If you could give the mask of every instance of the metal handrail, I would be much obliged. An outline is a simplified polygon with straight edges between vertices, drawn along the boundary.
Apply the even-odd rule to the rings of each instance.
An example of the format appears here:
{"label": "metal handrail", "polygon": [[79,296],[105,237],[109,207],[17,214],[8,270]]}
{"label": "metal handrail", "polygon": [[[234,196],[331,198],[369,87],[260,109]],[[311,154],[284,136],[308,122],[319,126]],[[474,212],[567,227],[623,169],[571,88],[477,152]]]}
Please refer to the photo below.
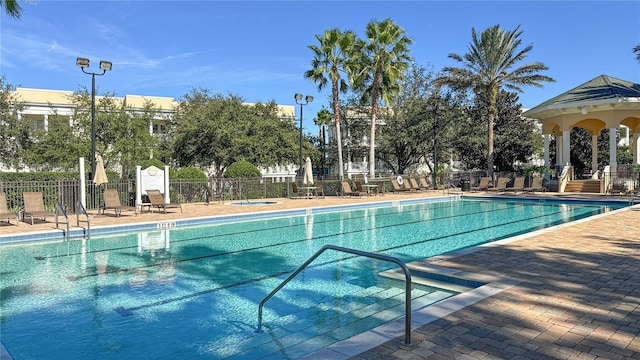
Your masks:
{"label": "metal handrail", "polygon": [[[87,236],[90,237],[91,230],[90,229],[90,218],[86,210],[86,209],[80,201],[79,200],[76,204],[76,214],[77,226],[80,227],[80,222],[86,222],[87,224]],[[85,216],[86,220],[80,220],[80,213],[81,213]]]}
{"label": "metal handrail", "polygon": [[57,202],[57,207],[55,213],[55,218],[56,228],[58,228],[59,220],[58,222],[59,211],[64,215],[66,222],[66,229],[65,236],[67,240],[69,240],[70,232],[69,218],[61,202]]}
{"label": "metal handrail", "polygon": [[258,324],[256,332],[262,332],[262,317],[263,307],[266,302],[312,262],[325,251],[330,249],[337,251],[344,252],[376,259],[396,263],[401,267],[405,275],[406,288],[405,291],[405,345],[411,345],[411,330],[410,326],[411,322],[411,276],[410,271],[402,261],[396,258],[375,253],[368,252],[332,245],[324,245],[315,253],[294,271],[273,290],[266,296],[262,300],[259,305],[258,312]]}

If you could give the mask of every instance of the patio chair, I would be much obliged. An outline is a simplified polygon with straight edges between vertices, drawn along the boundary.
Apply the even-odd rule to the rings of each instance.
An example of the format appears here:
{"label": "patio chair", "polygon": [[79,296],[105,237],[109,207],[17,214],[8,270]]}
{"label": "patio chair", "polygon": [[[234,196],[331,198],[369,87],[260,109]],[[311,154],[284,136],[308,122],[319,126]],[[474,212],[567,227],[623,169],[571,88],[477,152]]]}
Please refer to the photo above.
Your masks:
{"label": "patio chair", "polygon": [[525,178],[523,177],[517,177],[514,179],[514,183],[512,187],[507,187],[505,191],[514,192],[516,195],[519,191],[522,192],[524,191],[524,186]]}
{"label": "patio chair", "polygon": [[537,176],[532,178],[532,182],[531,186],[527,187],[524,187],[523,190],[525,192],[533,192],[540,191],[545,193],[546,189],[543,185],[543,178],[539,176]]}
{"label": "patio chair", "polygon": [[488,189],[491,182],[491,181],[490,177],[482,177],[479,182],[478,186],[472,187],[469,189],[472,191],[485,191]]}
{"label": "patio chair", "polygon": [[292,182],[291,185],[292,189],[291,198],[296,199],[302,198],[303,196],[301,189],[300,190],[295,182]]}
{"label": "patio chair", "polygon": [[149,198],[151,204],[150,209],[151,207],[152,213],[154,207],[166,214],[167,209],[174,208],[180,208],[181,213],[182,211],[181,204],[166,203],[162,194],[159,190],[146,190],[147,194]]}
{"label": "patio chair", "polygon": [[325,196],[325,194],[323,188],[323,184],[319,183],[316,185],[316,189],[314,190],[314,194],[316,198],[324,198]]}
{"label": "patio chair", "polygon": [[104,189],[104,204],[103,213],[107,210],[114,210],[116,218],[120,216],[123,211],[134,211],[137,217],[137,208],[130,206],[125,206],[121,205],[120,199],[120,195],[116,189]]}
{"label": "patio chair", "polygon": [[342,196],[358,196],[358,198],[361,194],[360,192],[354,191],[352,189],[349,183],[345,181],[343,181],[341,182],[342,188]]}
{"label": "patio chair", "polygon": [[427,188],[421,186],[416,179],[412,178],[410,178],[409,181],[411,182],[411,186],[412,188],[420,191],[425,190],[425,191],[428,190],[428,186]]}
{"label": "patio chair", "polygon": [[400,185],[397,179],[391,179],[391,182],[393,187],[393,191],[396,192],[409,192],[410,190],[405,187]]}
{"label": "patio chair", "polygon": [[509,181],[509,178],[505,177],[499,177],[496,186],[487,188],[486,190],[492,192],[502,192],[507,191],[507,185]]}
{"label": "patio chair", "polygon": [[354,181],[354,184],[356,188],[356,192],[357,192],[361,195],[368,195],[368,192],[365,190],[360,181]]}
{"label": "patio chair", "polygon": [[24,192],[23,195],[24,207],[22,215],[23,222],[26,218],[30,218],[31,225],[35,224],[34,223],[34,218],[37,218],[46,221],[46,217],[50,216],[54,216],[57,214],[54,212],[45,210],[43,196],[41,192]]}
{"label": "patio chair", "polygon": [[6,193],[2,192],[0,192],[0,221],[4,222],[5,221],[10,224],[11,224],[11,220],[12,218],[16,220],[16,226],[19,224],[18,217],[16,214],[10,212],[8,208],[7,203]]}

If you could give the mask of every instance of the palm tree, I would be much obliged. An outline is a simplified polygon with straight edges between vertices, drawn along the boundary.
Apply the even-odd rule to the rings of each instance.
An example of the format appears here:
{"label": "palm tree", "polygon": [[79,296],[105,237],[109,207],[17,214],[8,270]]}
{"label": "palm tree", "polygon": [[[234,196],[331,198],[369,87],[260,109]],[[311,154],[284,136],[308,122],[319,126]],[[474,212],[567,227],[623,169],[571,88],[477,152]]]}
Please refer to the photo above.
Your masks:
{"label": "palm tree", "polygon": [[449,67],[443,68],[443,75],[436,80],[436,84],[450,85],[455,89],[472,89],[476,96],[483,96],[486,103],[488,112],[487,121],[488,152],[487,161],[489,176],[493,177],[494,143],[494,122],[497,112],[496,102],[499,91],[504,87],[518,92],[522,92],[521,86],[528,85],[543,87],[542,81],[555,82],[551,77],[541,75],[540,72],[549,69],[543,63],[535,62],[527,64],[514,68],[518,62],[526,58],[533,45],[529,45],[520,50],[517,49],[521,44],[520,36],[522,32],[519,25],[514,31],[503,30],[498,24],[488,28],[478,36],[474,28],[472,28],[472,41],[469,45],[467,54],[461,55],[452,52],[447,56],[462,64],[463,68]]}
{"label": "palm tree", "polygon": [[316,38],[319,42],[319,46],[313,45],[308,46],[314,53],[314,57],[312,61],[312,68],[304,73],[304,78],[317,84],[320,91],[328,84],[331,84],[333,112],[333,119],[336,129],[336,135],[338,155],[339,175],[340,179],[344,178],[343,168],[342,143],[340,124],[339,92],[346,92],[348,88],[348,84],[341,76],[341,74],[349,74],[349,66],[348,61],[351,57],[354,47],[356,37],[354,32],[350,31],[342,31],[336,28],[326,30],[322,35],[316,35]]}
{"label": "palm tree", "polygon": [[323,107],[317,114],[317,117],[313,119],[315,124],[320,127],[319,138],[322,150],[322,156],[320,166],[322,170],[321,175],[324,179],[324,171],[326,167],[325,160],[326,162],[326,139],[325,126],[330,124],[332,120],[332,115],[328,110]]}
{"label": "palm tree", "polygon": [[18,4],[17,0],[0,0],[0,7],[4,7],[5,9],[6,14],[11,17],[18,19],[21,17],[22,11],[22,7]]}
{"label": "palm tree", "polygon": [[413,41],[406,35],[404,30],[388,18],[382,21],[370,21],[366,27],[366,39],[358,41],[357,47],[361,56],[354,63],[358,70],[354,74],[352,82],[355,87],[363,91],[363,100],[371,99],[371,121],[369,163],[369,174],[371,178],[375,177],[375,142],[376,120],[380,99],[386,104],[390,104],[392,99],[399,92],[399,83],[412,60],[409,54],[409,46]]}
{"label": "palm tree", "polygon": [[638,45],[637,45],[633,48],[633,52],[636,54],[636,58],[639,62],[640,60],[640,44]]}

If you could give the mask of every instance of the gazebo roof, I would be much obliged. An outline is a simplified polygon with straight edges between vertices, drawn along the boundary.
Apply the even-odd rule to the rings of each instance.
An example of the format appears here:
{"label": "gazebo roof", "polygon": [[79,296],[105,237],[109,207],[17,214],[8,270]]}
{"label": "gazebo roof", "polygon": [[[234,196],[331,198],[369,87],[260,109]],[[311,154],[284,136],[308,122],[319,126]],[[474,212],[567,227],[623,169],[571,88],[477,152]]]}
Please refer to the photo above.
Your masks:
{"label": "gazebo roof", "polygon": [[605,75],[601,75],[593,79],[546,101],[525,112],[524,116],[538,119],[548,117],[552,113],[580,111],[581,107],[591,106],[610,105],[622,103],[640,103],[640,84],[634,83]]}

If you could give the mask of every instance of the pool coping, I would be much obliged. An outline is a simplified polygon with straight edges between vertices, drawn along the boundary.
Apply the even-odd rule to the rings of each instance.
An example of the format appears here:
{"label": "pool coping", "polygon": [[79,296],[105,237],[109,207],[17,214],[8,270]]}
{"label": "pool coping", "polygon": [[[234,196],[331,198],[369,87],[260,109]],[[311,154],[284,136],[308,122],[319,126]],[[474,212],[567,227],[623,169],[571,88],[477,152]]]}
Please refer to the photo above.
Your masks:
{"label": "pool coping", "polygon": [[[624,211],[631,211],[640,209],[640,203],[622,208],[566,223],[495,241],[408,263],[407,267],[416,268],[436,274],[441,274],[445,276],[452,276],[473,281],[485,282],[485,285],[443,300],[435,304],[412,311],[411,332],[421,327],[459,310],[500,293],[519,284],[522,280],[515,277],[496,277],[489,275],[464,271],[454,268],[439,266],[437,263],[493,247],[507,244],[598,219],[604,217],[611,216]],[[370,330],[333,344],[300,358],[306,360],[324,360],[328,359],[337,360],[347,359],[355,356],[391,341],[395,341],[404,335],[404,316]]]}

